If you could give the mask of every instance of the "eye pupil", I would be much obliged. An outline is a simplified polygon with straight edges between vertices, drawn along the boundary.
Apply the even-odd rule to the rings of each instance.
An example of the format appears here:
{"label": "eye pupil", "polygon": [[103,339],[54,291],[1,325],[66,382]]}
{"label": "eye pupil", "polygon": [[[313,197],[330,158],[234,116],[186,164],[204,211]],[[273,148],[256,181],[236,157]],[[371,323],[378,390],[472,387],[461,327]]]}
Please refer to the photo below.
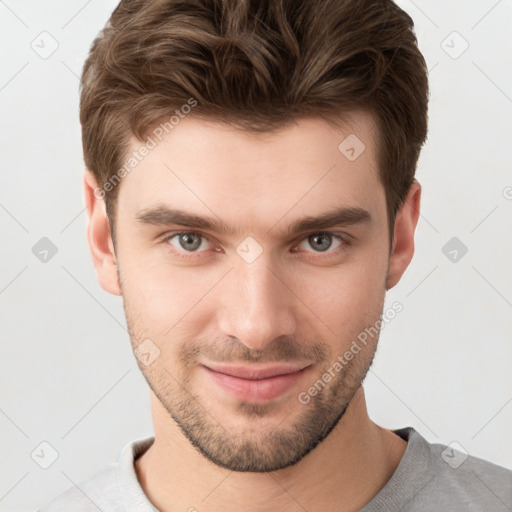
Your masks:
{"label": "eye pupil", "polygon": [[180,235],[179,239],[181,247],[186,250],[195,250],[200,247],[201,243],[201,236],[197,235],[185,233],[185,234]]}
{"label": "eye pupil", "polygon": [[[328,250],[332,244],[332,236],[325,234],[316,234],[310,236],[308,240],[311,246],[321,252]],[[315,245],[318,243],[319,241],[319,245]]]}

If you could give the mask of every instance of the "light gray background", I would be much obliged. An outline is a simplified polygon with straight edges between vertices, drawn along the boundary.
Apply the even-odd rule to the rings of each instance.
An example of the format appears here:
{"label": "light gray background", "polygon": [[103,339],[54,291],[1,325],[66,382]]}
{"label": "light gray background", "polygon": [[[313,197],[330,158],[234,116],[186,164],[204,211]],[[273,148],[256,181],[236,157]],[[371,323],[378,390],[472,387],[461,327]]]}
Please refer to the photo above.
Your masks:
{"label": "light gray background", "polygon": [[[82,193],[83,166],[78,117],[78,78],[90,44],[116,4],[117,0],[5,1],[0,1],[1,66],[0,85],[1,116],[0,150],[1,164],[0,217],[3,243],[0,282],[2,342],[0,350],[0,511],[30,511],[118,458],[121,448],[129,441],[152,434],[147,388],[131,351],[120,297],[109,296],[98,285],[86,242],[86,221]],[[432,442],[457,442],[470,453],[512,469],[512,345],[512,243],[512,151],[512,0],[404,1],[398,2],[415,20],[420,45],[429,66],[431,91],[429,139],[419,162],[418,177],[423,186],[422,216],[418,227],[416,256],[399,285],[388,294],[388,307],[397,299],[405,309],[383,330],[376,362],[365,384],[371,417],[389,429],[412,425]],[[59,248],[57,254],[44,264],[32,252],[33,245],[46,236]],[[453,263],[441,249],[454,236],[468,247],[468,252]],[[48,469],[43,469],[30,457],[33,450],[48,462],[52,450],[39,444],[46,440],[60,455]],[[51,49],[53,37],[59,48],[45,60],[31,48],[32,40],[40,52]],[[464,41],[451,32],[457,31],[470,45],[459,57]]]}

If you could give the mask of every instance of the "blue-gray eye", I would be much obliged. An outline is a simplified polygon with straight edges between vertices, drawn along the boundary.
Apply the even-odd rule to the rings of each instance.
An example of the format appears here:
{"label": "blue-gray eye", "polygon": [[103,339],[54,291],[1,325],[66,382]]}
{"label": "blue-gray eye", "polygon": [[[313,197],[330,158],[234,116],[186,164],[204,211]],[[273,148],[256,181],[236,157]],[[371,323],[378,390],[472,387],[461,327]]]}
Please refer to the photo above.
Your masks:
{"label": "blue-gray eye", "polygon": [[[301,246],[306,242],[310,247],[314,249],[314,252],[323,252],[327,251],[331,248],[335,249],[342,244],[340,237],[329,233],[317,233],[309,236],[300,243],[299,246],[302,249],[309,250],[306,248]],[[337,245],[333,246],[333,242],[337,243]]]}
{"label": "blue-gray eye", "polygon": [[[196,252],[200,249],[203,244],[203,242],[207,244],[208,242],[203,236],[195,233],[185,233],[178,233],[169,237],[168,240],[169,243],[178,249],[182,249],[188,252]],[[178,242],[179,246],[173,243],[176,239]]]}

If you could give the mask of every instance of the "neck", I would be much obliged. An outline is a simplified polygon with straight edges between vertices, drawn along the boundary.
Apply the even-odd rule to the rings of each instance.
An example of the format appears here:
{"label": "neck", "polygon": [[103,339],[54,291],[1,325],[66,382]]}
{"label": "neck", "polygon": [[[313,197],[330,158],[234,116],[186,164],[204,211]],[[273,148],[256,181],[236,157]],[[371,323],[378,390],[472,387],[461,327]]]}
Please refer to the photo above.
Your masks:
{"label": "neck", "polygon": [[295,465],[269,473],[234,472],[217,466],[202,456],[189,442],[152,392],[151,399],[155,431],[155,442],[134,464],[139,481],[150,501],[162,512],[169,512],[173,510],[207,510],[211,512],[228,512],[242,510],[249,512],[281,510],[290,511],[358,511],[373,498],[392,476],[404,453],[407,443],[393,433],[378,426],[368,418],[363,388],[359,388],[342,419],[325,440]]}

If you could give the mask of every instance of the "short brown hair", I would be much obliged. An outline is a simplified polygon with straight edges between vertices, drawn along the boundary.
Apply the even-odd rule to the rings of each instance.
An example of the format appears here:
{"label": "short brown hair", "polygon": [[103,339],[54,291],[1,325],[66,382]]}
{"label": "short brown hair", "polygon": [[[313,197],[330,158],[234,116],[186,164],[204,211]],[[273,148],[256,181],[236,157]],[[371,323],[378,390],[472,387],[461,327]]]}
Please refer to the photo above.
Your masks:
{"label": "short brown hair", "polygon": [[[196,102],[191,115],[227,123],[249,132],[269,132],[301,117],[318,116],[332,123],[356,109],[365,109],[373,115],[378,131],[376,140],[379,172],[386,194],[388,219],[392,237],[395,217],[413,181],[420,150],[427,137],[428,75],[425,61],[418,48],[412,18],[390,0],[122,0],[93,44],[83,70],[81,85],[80,116],[85,163],[102,188],[123,165],[132,134],[143,142],[152,127],[192,100]],[[114,186],[104,194],[113,236],[113,220],[118,187]]]}

